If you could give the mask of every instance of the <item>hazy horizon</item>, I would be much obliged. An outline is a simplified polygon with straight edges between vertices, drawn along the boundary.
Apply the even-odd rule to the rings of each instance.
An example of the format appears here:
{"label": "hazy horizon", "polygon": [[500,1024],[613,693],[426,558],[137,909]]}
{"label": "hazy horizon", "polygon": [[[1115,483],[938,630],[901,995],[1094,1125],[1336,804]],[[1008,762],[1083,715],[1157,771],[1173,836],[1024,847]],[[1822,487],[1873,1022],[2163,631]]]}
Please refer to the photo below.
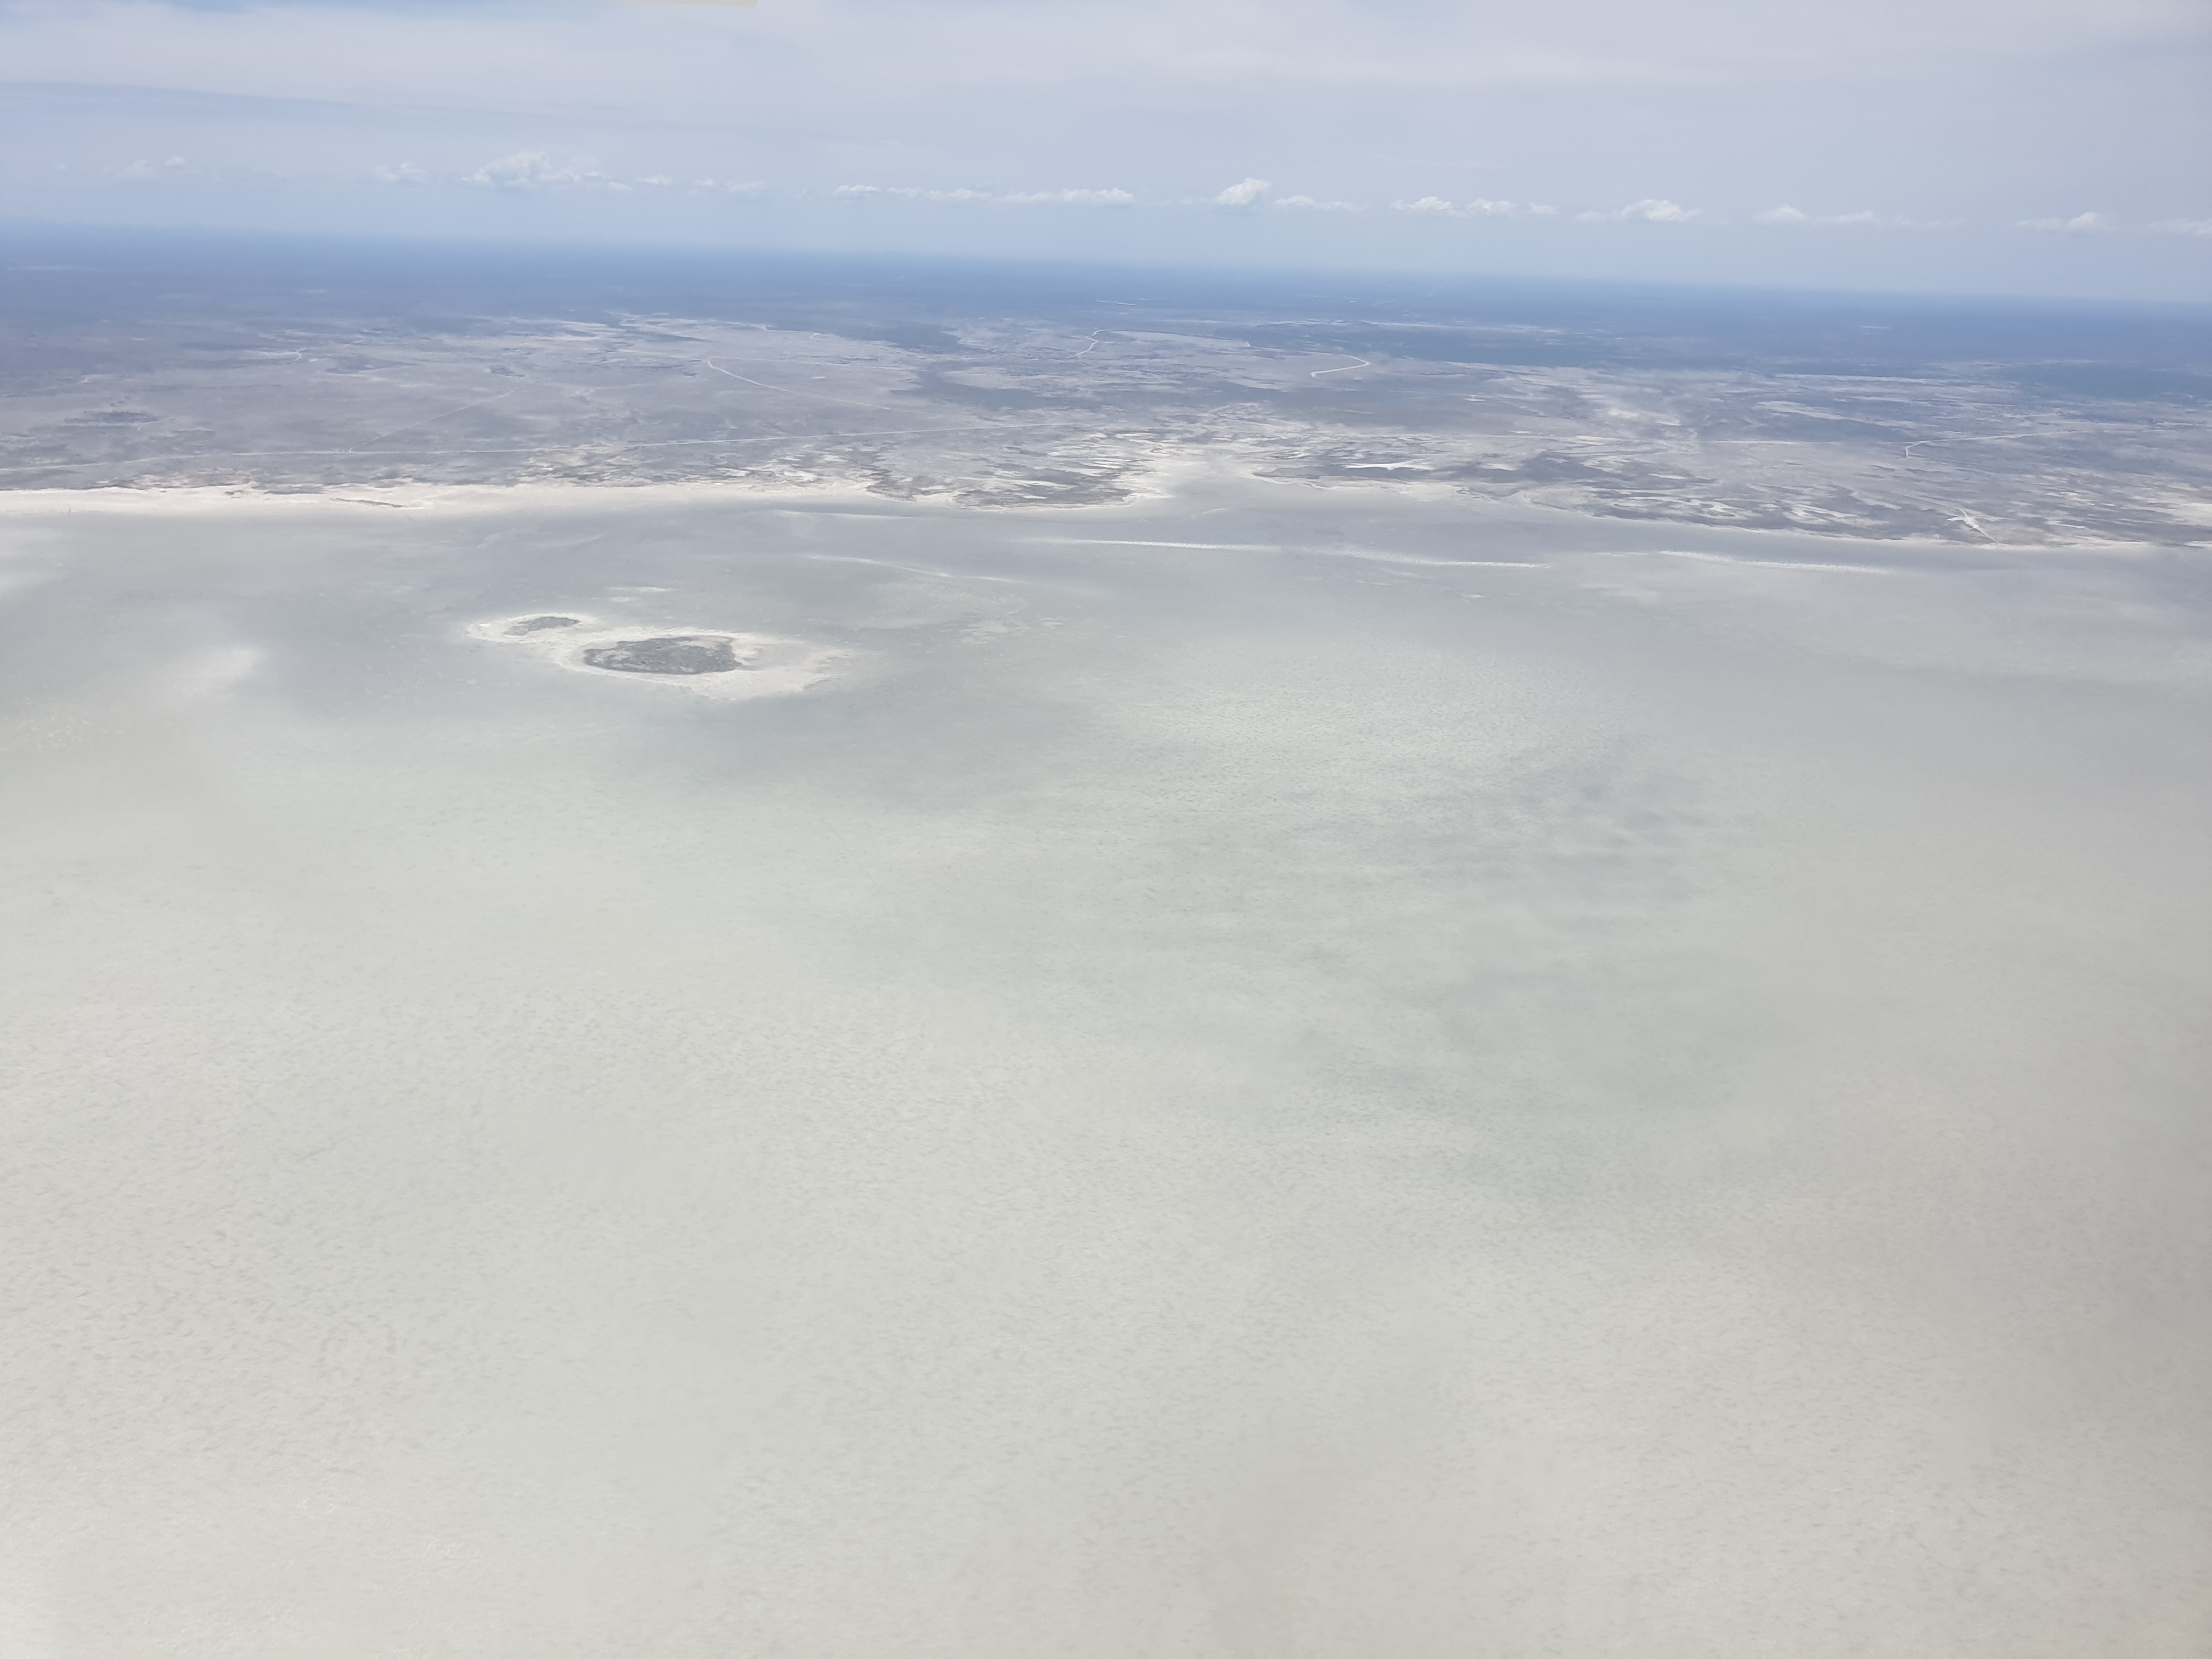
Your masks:
{"label": "hazy horizon", "polygon": [[920,15],[885,0],[770,0],[755,8],[556,0],[269,0],[212,6],[185,0],[8,0],[0,6],[0,59],[7,62],[0,216],[67,222],[309,229],[1261,267],[1323,267],[1772,286],[2198,301],[2212,298],[2212,132],[2204,102],[2212,29],[2187,0],[1997,6],[1986,0],[1789,13],[1723,0],[1656,9],[1595,0],[1539,10],[1411,0],[1355,8],[1325,0],[1259,10],[1227,2],[1053,11],[949,0]]}

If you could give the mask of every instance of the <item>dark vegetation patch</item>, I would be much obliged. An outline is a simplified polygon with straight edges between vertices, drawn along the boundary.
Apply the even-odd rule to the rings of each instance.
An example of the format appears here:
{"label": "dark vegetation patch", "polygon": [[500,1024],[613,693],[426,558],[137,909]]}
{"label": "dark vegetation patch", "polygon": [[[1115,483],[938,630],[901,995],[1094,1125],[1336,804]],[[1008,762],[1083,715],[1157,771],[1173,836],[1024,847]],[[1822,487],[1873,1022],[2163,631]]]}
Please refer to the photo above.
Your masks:
{"label": "dark vegetation patch", "polygon": [[617,672],[672,675],[696,675],[731,672],[742,666],[727,636],[702,635],[679,635],[622,641],[584,649],[581,659],[591,666]]}

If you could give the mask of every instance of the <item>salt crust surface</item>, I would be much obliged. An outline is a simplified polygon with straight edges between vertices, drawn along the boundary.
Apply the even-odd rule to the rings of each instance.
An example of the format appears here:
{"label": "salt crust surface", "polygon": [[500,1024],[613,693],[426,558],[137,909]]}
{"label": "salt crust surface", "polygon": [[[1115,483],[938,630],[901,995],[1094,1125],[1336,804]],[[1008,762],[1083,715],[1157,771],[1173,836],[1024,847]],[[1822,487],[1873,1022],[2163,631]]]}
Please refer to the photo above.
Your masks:
{"label": "salt crust surface", "polygon": [[[0,1224],[23,1306],[0,1352],[1,1653],[244,1659],[850,1654],[889,1659],[1439,1659],[1449,1654],[1651,1659],[2197,1659],[2208,1601],[2203,1297],[2206,629],[2186,558],[1850,544],[1358,495],[1359,520],[1334,522],[1312,488],[1194,472],[1174,511],[820,513],[719,490],[457,491],[434,514],[213,492],[166,520],[160,495],[6,531],[28,580],[0,613],[0,655],[22,678],[5,767],[10,1115],[20,1138]],[[727,705],[591,690],[564,653],[672,633],[732,639],[756,665],[718,675],[606,674],[706,693],[778,671],[775,652],[854,648],[832,694]]]}

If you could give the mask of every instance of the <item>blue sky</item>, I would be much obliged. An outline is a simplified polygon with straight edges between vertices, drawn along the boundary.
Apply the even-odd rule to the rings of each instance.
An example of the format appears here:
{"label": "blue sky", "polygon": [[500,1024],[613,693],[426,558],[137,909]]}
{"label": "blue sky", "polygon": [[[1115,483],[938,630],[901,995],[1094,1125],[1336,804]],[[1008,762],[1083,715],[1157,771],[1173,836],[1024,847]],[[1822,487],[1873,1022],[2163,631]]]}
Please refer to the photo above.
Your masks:
{"label": "blue sky", "polygon": [[0,64],[7,67],[0,214],[20,220],[182,224],[1455,271],[2162,299],[2212,299],[2212,11],[2192,0],[1873,0],[1820,7],[1719,0],[1555,0],[1550,4],[1176,1],[1064,7],[983,0],[761,0],[754,9],[572,0],[371,5],[0,0]]}

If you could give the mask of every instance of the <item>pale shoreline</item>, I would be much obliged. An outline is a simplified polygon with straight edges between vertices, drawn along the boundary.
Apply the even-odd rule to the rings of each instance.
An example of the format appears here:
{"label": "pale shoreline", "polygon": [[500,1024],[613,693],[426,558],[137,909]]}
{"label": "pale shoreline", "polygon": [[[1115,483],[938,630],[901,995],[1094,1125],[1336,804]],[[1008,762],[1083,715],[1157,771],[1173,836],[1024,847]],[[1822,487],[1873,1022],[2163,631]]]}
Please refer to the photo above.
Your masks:
{"label": "pale shoreline", "polygon": [[1401,503],[1412,496],[1435,502],[1458,497],[1472,514],[1501,509],[1613,527],[1649,524],[1655,534],[1687,532],[1752,538],[1797,537],[1869,548],[1968,553],[2154,555],[2212,549],[2212,540],[2169,543],[2098,538],[2062,542],[1963,542],[1929,536],[1863,537],[1807,527],[1784,528],[1624,518],[1534,502],[1462,496],[1450,485],[1389,484],[1263,477],[1207,459],[1160,468],[1152,477],[1161,486],[1116,502],[990,504],[934,496],[890,499],[861,487],[771,485],[728,481],[624,484],[531,483],[503,484],[407,485],[380,491],[375,498],[329,492],[268,491],[237,486],[202,485],[0,490],[0,520],[81,516],[322,514],[415,511],[466,514],[549,509],[594,510],[723,505],[835,507],[865,505],[884,515],[953,514],[1007,517],[1032,513],[1104,520],[1152,519],[1198,474],[1247,486],[1299,486],[1333,495],[1365,495],[1382,503]]}

